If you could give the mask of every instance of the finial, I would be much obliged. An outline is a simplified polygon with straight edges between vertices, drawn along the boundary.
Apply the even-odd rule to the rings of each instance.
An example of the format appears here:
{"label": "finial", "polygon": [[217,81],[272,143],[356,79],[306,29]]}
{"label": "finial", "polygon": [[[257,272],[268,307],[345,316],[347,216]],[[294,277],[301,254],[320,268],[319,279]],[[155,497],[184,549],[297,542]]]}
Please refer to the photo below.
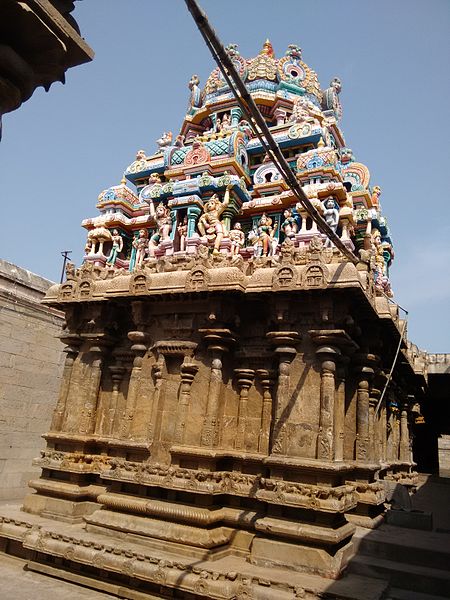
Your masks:
{"label": "finial", "polygon": [[125,186],[126,184],[126,179],[124,174],[120,182],[120,184]]}
{"label": "finial", "polygon": [[325,145],[324,141],[322,137],[321,136],[318,143],[318,147],[321,148],[325,146]]}
{"label": "finial", "polygon": [[269,39],[267,38],[260,53],[261,54],[265,54],[271,57],[275,56],[274,55],[274,52],[273,47]]}

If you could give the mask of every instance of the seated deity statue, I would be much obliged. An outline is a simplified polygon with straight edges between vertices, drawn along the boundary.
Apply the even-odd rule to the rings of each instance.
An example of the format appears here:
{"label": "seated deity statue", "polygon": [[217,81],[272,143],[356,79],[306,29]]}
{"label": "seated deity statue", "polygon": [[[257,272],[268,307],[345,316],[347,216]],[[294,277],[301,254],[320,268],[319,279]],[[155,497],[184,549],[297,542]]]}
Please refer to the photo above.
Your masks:
{"label": "seated deity statue", "polygon": [[231,255],[233,256],[238,255],[241,248],[243,248],[245,241],[245,236],[240,223],[239,222],[234,225],[234,228],[230,230],[229,235],[231,242]]}
{"label": "seated deity statue", "polygon": [[302,97],[297,97],[294,102],[293,107],[293,111],[289,121],[296,123],[309,123],[315,127],[321,126],[317,117],[318,111],[311,102]]}
{"label": "seated deity statue", "polygon": [[231,120],[229,115],[227,114],[229,113],[225,113],[222,118],[222,130],[225,131],[230,129],[231,127]]}
{"label": "seated deity statue", "polygon": [[198,230],[202,236],[206,236],[209,242],[214,244],[213,254],[217,255],[219,252],[220,244],[223,238],[228,235],[223,223],[219,220],[221,215],[229,203],[230,195],[232,184],[228,184],[222,203],[216,193],[208,200],[206,202],[203,208],[203,213],[200,217],[198,223]]}

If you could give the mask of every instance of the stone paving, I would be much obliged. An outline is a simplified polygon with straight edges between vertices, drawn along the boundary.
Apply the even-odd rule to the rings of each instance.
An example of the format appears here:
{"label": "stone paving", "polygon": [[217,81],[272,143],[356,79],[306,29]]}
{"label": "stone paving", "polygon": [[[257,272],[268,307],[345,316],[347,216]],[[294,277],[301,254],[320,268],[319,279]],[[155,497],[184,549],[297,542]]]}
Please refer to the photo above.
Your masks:
{"label": "stone paving", "polygon": [[49,600],[52,596],[64,600],[110,600],[118,596],[103,593],[38,573],[26,570],[25,564],[22,560],[13,558],[2,554],[0,560],[1,600]]}

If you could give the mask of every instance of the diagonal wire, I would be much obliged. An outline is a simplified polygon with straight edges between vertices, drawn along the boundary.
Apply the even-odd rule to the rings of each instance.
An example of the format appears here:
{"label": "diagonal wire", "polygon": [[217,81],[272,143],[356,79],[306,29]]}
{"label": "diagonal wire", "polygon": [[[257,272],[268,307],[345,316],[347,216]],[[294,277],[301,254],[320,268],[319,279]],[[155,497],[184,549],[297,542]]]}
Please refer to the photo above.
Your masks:
{"label": "diagonal wire", "polygon": [[358,258],[350,251],[322,217],[307,197],[273,137],[263,117],[228,55],[214,30],[211,26],[206,15],[195,0],[184,0],[212,55],[242,110],[263,147],[304,209],[317,225],[318,229],[327,236],[349,261],[355,264],[359,262]]}

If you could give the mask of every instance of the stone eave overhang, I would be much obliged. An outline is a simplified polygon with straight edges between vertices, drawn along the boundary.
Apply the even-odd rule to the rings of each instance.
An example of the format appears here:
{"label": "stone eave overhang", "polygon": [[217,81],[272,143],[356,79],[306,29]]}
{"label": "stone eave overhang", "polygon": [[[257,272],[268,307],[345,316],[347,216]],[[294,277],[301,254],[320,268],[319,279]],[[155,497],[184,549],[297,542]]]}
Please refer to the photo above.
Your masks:
{"label": "stone eave overhang", "polygon": [[[126,299],[168,297],[190,298],[215,292],[234,292],[250,294],[320,292],[343,289],[352,289],[359,293],[373,316],[377,316],[372,287],[367,288],[360,271],[351,262],[331,262],[327,264],[315,260],[301,265],[280,263],[255,269],[250,274],[245,274],[241,267],[230,265],[207,268],[199,261],[194,260],[190,269],[179,269],[169,266],[167,261],[159,266],[160,259],[154,259],[152,266],[156,271],[146,268],[130,273],[121,273],[103,268],[98,269],[98,277],[89,278],[81,276],[76,280],[69,280],[62,284],[52,286],[45,295],[44,303],[59,306],[72,303],[106,301],[113,298]],[[312,286],[307,279],[311,266],[324,277],[322,284]],[[244,263],[244,269],[252,268],[251,263]],[[283,274],[288,274],[289,280],[283,278]],[[164,271],[164,266],[173,269]],[[194,277],[200,273],[203,278]]]}
{"label": "stone eave overhang", "polygon": [[148,214],[144,214],[141,210],[139,214],[129,217],[120,213],[111,213],[84,220],[81,222],[81,226],[87,230],[91,230],[98,227],[105,227],[110,228],[123,226],[127,228],[138,229],[143,226],[147,227],[154,226],[155,223],[153,218]]}

